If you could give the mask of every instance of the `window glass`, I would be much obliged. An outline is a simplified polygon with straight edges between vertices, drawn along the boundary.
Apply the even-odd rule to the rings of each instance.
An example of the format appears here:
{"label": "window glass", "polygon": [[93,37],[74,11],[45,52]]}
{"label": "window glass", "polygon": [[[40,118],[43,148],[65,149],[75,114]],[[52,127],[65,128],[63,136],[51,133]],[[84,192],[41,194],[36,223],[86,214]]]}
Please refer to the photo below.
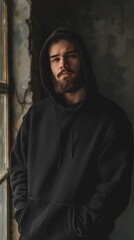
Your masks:
{"label": "window glass", "polygon": [[4,96],[2,95],[0,95],[0,114],[1,112],[0,117],[0,172],[3,170],[4,166],[4,161],[3,161],[5,156],[4,155],[4,146],[3,148],[4,144],[4,113],[3,115],[4,111]]}
{"label": "window glass", "polygon": [[0,81],[2,81],[2,1],[0,1]]}
{"label": "window glass", "polygon": [[7,190],[6,192],[7,186],[7,182],[5,181],[1,184],[0,185],[0,239],[3,240],[7,240]]}
{"label": "window glass", "polygon": [[7,23],[6,18],[7,20],[7,15],[6,8],[4,0],[0,0],[0,82],[5,82],[6,84],[7,79],[6,72],[7,52]]}
{"label": "window glass", "polygon": [[[0,240],[7,240],[9,235],[9,208],[8,210],[9,202],[9,191],[8,184],[9,186],[8,177],[8,164],[9,166],[8,159],[8,103],[8,71],[7,66],[8,68],[7,40],[7,1],[5,0],[0,0]],[[7,195],[8,192],[8,197]]]}
{"label": "window glass", "polygon": [[6,107],[7,109],[6,102],[6,95],[2,94],[0,94],[0,173],[5,169],[7,156],[6,157],[7,147],[7,131],[6,133],[7,128],[7,124],[6,117],[7,119],[6,112]]}

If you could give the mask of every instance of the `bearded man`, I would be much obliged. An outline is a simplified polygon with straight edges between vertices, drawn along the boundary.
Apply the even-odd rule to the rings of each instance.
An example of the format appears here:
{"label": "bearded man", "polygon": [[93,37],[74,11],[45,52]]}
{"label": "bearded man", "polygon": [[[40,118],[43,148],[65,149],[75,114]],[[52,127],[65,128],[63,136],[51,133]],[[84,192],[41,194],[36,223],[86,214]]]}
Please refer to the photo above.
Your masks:
{"label": "bearded man", "polygon": [[121,214],[128,204],[130,192],[130,187],[132,167],[132,132],[131,125],[124,111],[116,104],[102,96],[97,90],[96,81],[93,73],[87,48],[80,35],[76,32],[72,30],[63,28],[57,28],[49,37],[45,42],[42,49],[40,57],[40,71],[43,84],[49,95],[49,97],[37,103],[33,104],[25,116],[11,152],[10,170],[11,184],[14,194],[14,204],[16,208],[15,217],[18,223],[21,240],[98,240],[108,240],[109,234],[113,231],[115,219]]}

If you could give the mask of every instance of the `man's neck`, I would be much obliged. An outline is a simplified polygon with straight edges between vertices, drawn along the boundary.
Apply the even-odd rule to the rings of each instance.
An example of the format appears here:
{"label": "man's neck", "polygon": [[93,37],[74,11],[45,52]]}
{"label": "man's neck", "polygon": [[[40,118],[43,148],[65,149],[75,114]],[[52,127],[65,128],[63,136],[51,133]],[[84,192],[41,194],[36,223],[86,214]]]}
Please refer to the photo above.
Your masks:
{"label": "man's neck", "polygon": [[65,93],[64,95],[64,99],[66,103],[70,105],[73,104],[81,102],[85,97],[86,93],[86,91],[85,87],[82,87],[82,88],[78,90],[75,92]]}

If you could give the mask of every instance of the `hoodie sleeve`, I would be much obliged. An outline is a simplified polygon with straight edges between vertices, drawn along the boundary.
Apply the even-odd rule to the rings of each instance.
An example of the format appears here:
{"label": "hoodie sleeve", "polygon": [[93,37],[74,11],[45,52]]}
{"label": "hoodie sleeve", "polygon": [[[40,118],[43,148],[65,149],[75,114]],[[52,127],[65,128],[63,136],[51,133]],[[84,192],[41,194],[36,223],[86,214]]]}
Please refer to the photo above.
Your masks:
{"label": "hoodie sleeve", "polygon": [[26,115],[23,120],[23,122],[19,130],[17,135],[16,140],[12,148],[10,158],[10,176],[11,186],[13,191],[13,195],[14,205],[17,211],[16,210],[15,217],[17,221],[19,216],[21,212],[21,211],[24,207],[26,205],[27,199],[28,186],[27,185],[27,156],[28,142],[28,138],[27,115]]}
{"label": "hoodie sleeve", "polygon": [[115,220],[123,211],[127,205],[129,200],[130,191],[131,185],[132,161],[132,132],[131,125],[126,117],[122,116],[124,117],[113,121],[108,130],[102,145],[101,150],[99,156],[97,160],[97,182],[96,187],[94,193],[90,199],[86,204],[82,206],[76,218],[76,227],[80,234],[82,234],[86,237],[90,237],[108,236],[113,229]]}

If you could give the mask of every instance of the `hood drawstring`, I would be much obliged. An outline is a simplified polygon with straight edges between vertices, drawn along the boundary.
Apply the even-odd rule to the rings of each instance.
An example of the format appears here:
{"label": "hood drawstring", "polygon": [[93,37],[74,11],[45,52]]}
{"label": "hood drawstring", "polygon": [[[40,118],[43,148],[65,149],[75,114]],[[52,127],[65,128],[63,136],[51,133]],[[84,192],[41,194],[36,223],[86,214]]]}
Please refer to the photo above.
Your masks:
{"label": "hood drawstring", "polygon": [[74,113],[73,111],[72,118],[72,141],[71,145],[72,143],[71,148],[70,155],[70,159],[73,159],[74,155],[74,139],[75,135],[74,137],[75,130],[74,121]]}
{"label": "hood drawstring", "polygon": [[59,105],[58,104],[59,108],[59,153],[58,166],[58,170],[60,168],[61,164],[61,106]]}
{"label": "hood drawstring", "polygon": [[[75,113],[73,110],[72,117],[72,132],[71,143],[70,158],[71,159],[73,159],[74,155],[74,144],[75,138],[74,140],[75,136],[75,125],[74,127],[75,123],[74,125],[75,117]],[[59,109],[59,151],[58,166],[58,170],[61,166],[61,107],[62,106],[58,105]]]}

